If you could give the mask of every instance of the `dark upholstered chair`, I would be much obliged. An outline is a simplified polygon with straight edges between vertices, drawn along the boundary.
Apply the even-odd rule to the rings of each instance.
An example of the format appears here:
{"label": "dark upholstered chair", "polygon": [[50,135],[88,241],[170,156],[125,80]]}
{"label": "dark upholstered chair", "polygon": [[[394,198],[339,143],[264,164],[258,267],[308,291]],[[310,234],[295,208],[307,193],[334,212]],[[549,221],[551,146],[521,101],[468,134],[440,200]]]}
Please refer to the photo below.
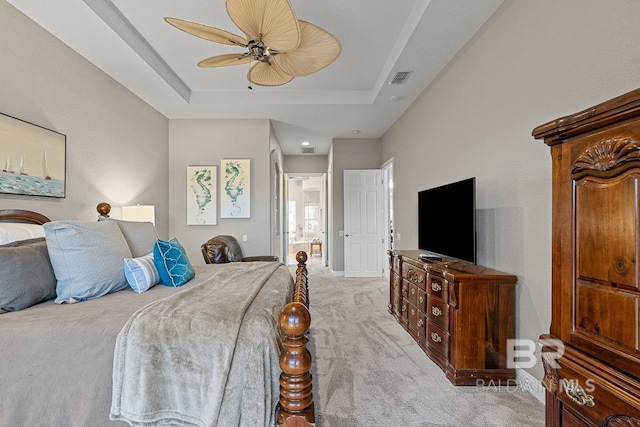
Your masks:
{"label": "dark upholstered chair", "polygon": [[263,261],[278,261],[278,256],[260,256],[244,257],[240,246],[236,239],[232,236],[226,235],[217,235],[200,246],[204,259],[207,264],[238,262]]}

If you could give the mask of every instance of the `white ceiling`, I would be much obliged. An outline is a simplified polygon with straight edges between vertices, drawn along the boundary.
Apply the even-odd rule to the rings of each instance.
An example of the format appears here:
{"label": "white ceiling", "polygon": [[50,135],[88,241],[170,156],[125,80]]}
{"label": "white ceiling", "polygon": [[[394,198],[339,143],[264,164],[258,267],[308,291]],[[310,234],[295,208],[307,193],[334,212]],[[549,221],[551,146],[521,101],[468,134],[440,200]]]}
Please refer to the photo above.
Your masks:
{"label": "white ceiling", "polygon": [[[380,138],[500,5],[501,0],[290,0],[298,18],[314,23],[333,34],[342,42],[342,53],[334,63],[314,75],[294,79],[290,84],[272,88],[255,86],[249,91],[246,76],[248,65],[208,69],[196,67],[200,60],[219,54],[242,52],[240,49],[203,40],[176,29],[165,22],[163,17],[174,17],[224,29],[239,35],[244,35],[227,16],[224,0],[6,0],[115,79],[168,118],[271,118],[284,153],[290,155],[301,154],[301,141],[309,141],[318,154],[326,154],[332,138]],[[413,71],[403,85],[392,85],[388,82],[399,71]]]}

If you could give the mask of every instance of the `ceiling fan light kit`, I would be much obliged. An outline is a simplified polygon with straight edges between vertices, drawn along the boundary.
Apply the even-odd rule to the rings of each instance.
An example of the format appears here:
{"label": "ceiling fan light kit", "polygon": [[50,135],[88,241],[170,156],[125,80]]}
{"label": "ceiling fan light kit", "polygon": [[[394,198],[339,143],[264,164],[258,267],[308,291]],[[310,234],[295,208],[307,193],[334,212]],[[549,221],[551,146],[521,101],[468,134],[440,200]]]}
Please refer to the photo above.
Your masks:
{"label": "ceiling fan light kit", "polygon": [[334,62],[341,52],[341,44],[337,38],[325,30],[309,22],[297,19],[289,0],[226,0],[226,8],[231,19],[246,36],[245,38],[221,29],[176,18],[164,18],[169,24],[192,35],[217,43],[242,47],[246,49],[243,53],[224,54],[202,60],[197,65],[201,67],[219,67],[251,63],[247,76],[250,84],[265,86],[277,86],[285,84],[297,77],[306,76],[318,72]]}

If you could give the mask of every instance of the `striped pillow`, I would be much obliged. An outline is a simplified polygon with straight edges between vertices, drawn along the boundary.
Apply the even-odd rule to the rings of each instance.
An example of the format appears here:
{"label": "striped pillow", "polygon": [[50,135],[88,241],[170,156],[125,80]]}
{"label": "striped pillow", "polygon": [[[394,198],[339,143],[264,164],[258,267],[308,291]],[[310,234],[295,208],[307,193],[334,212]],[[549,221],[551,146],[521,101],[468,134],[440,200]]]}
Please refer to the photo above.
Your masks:
{"label": "striped pillow", "polygon": [[136,258],[124,258],[124,269],[127,282],[136,293],[140,293],[144,292],[160,282],[160,278],[157,270],[154,264],[154,256],[152,252],[144,256]]}

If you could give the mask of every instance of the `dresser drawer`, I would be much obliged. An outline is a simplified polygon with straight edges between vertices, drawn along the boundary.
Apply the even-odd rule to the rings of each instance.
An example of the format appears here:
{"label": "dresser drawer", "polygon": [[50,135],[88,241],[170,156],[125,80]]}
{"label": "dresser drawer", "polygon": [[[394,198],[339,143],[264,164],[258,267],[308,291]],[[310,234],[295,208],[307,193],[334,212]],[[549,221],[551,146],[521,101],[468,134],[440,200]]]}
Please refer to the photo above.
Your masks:
{"label": "dresser drawer", "polygon": [[428,299],[428,308],[426,312],[429,320],[438,326],[444,329],[444,330],[448,330],[448,326],[447,322],[448,316],[448,305],[436,298],[431,295]]}
{"label": "dresser drawer", "polygon": [[403,297],[401,305],[401,320],[405,322],[406,325],[408,321],[409,311],[409,303],[407,299]]}
{"label": "dresser drawer", "polygon": [[427,308],[426,310],[427,304],[427,295],[425,291],[419,288],[417,290],[417,304],[418,309],[424,313],[427,313]]}
{"label": "dresser drawer", "polygon": [[409,315],[409,327],[415,340],[424,342],[424,339],[426,331],[426,317],[424,313],[420,311],[414,306],[410,303],[408,307]]}
{"label": "dresser drawer", "polygon": [[427,292],[431,295],[435,296],[443,301],[447,301],[447,282],[444,278],[431,274],[427,274]]}
{"label": "dresser drawer", "polygon": [[398,317],[402,316],[401,315],[402,309],[402,298],[400,293],[394,292],[393,293],[392,310],[394,315]]}
{"label": "dresser drawer", "polygon": [[447,356],[448,342],[448,334],[445,330],[431,322],[427,320],[427,334],[426,338],[428,347],[431,349],[436,351],[440,354],[445,357]]}
{"label": "dresser drawer", "polygon": [[399,294],[403,293],[402,292],[402,277],[395,273],[391,273],[393,274],[393,290]]}
{"label": "dresser drawer", "polygon": [[407,307],[408,315],[408,319],[409,327],[413,330],[417,329],[416,328],[417,322],[417,317],[418,311],[416,307],[413,304],[409,303]]}
{"label": "dresser drawer", "polygon": [[590,421],[600,427],[608,415],[622,414],[640,417],[640,383],[636,380],[621,373],[614,371],[588,356],[579,354],[574,356],[574,352],[570,351],[558,360],[559,365],[558,374],[558,388],[556,394],[564,406],[563,413],[570,412]]}
{"label": "dresser drawer", "polygon": [[426,287],[426,271],[421,267],[405,261],[402,265],[402,276],[406,279],[415,284],[425,291]]}
{"label": "dresser drawer", "polygon": [[422,344],[424,344],[426,335],[427,325],[427,320],[426,316],[423,312],[419,311],[418,311],[416,319],[416,331],[418,335],[418,341]]}
{"label": "dresser drawer", "polygon": [[[409,293],[408,298],[410,303],[415,306],[418,307],[418,297],[419,291],[420,291],[424,292],[416,285],[412,283],[409,286]],[[422,310],[424,313],[424,308]]]}

